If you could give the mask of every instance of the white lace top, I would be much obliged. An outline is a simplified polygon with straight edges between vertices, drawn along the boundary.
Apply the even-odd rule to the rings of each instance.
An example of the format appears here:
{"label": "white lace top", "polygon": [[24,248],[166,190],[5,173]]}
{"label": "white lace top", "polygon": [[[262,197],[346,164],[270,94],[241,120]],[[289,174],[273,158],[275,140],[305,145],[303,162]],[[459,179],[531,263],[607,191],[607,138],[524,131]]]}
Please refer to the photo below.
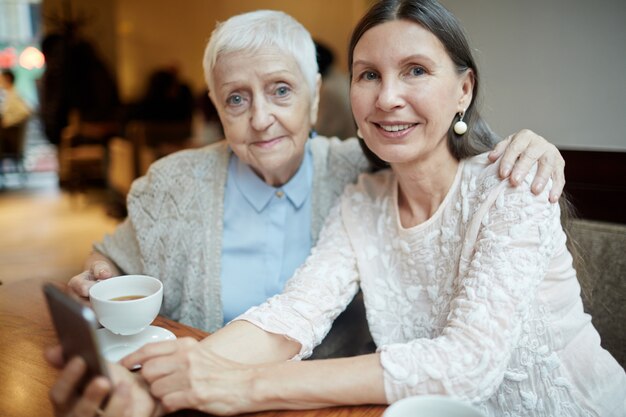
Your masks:
{"label": "white lace top", "polygon": [[452,187],[436,213],[428,221],[407,230],[400,225],[397,207],[397,182],[391,170],[361,176],[358,184],[347,187],[339,205],[331,211],[317,245],[307,261],[287,284],[285,292],[239,317],[268,331],[286,335],[303,345],[297,358],[307,357],[324,336],[333,320],[362,287],[370,330],[380,353],[387,399],[390,403],[409,395],[444,394],[470,401],[490,416],[626,416],[626,375],[618,363],[600,345],[599,336],[583,310],[580,291],[560,221],[559,207],[548,202],[546,193],[535,197],[529,190],[533,172],[522,186],[513,188],[497,177],[497,164],[489,165],[485,154],[461,162]]}

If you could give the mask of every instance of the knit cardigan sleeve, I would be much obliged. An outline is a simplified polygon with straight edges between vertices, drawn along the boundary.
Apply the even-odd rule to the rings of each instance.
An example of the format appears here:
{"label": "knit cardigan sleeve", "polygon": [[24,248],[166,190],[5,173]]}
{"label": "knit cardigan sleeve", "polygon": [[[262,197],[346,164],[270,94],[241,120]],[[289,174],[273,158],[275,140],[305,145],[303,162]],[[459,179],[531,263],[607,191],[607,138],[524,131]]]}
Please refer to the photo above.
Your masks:
{"label": "knit cardigan sleeve", "polygon": [[362,151],[356,138],[343,140],[318,136],[311,140],[311,147],[314,163],[313,201],[311,226],[313,242],[317,241],[322,227],[330,211],[347,185],[355,182],[359,174],[368,170],[370,166]]}
{"label": "knit cardigan sleeve", "polygon": [[146,175],[133,183],[128,198],[128,218],[111,234],[94,248],[109,257],[126,273],[140,273],[155,276],[164,283],[165,295],[161,313],[173,319],[207,331],[214,331],[222,326],[223,318],[221,302],[220,270],[224,191],[229,153],[226,143],[222,142],[200,149],[177,152],[154,163]]}

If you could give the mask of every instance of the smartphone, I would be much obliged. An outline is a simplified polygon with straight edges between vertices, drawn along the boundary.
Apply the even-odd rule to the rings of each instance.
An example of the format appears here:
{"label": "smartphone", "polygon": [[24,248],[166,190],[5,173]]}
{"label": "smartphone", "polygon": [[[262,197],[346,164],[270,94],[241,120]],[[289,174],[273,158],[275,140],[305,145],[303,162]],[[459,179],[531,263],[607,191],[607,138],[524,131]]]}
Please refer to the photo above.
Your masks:
{"label": "smartphone", "polygon": [[75,356],[81,356],[87,364],[87,372],[81,384],[82,385],[97,376],[109,377],[106,362],[100,353],[96,332],[99,326],[95,314],[92,309],[82,304],[55,285],[48,283],[42,287],[59,341],[63,349],[64,358],[68,360]]}

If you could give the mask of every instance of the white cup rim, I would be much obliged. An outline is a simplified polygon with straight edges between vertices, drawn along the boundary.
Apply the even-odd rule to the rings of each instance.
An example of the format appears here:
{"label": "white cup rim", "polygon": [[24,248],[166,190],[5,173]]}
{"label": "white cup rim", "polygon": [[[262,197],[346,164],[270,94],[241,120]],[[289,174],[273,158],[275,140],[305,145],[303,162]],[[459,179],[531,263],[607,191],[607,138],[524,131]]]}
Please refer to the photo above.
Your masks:
{"label": "white cup rim", "polygon": [[[157,316],[162,305],[163,291],[163,284],[157,278],[145,275],[124,275],[99,281],[90,288],[89,293],[92,307],[100,324],[115,334],[124,335],[130,335],[139,333],[153,322]],[[115,298],[134,295],[143,297],[132,300],[112,300]]]}
{"label": "white cup rim", "polygon": [[[143,302],[148,298],[158,296],[162,292],[163,286],[162,282],[156,278],[148,275],[136,275],[130,274],[128,275],[122,275],[102,280],[100,280],[90,287],[89,292],[89,298],[94,299],[100,303],[105,304],[116,304],[123,303],[127,305],[132,303]],[[145,281],[149,281],[157,285],[156,289],[150,294],[146,295],[140,299],[132,300],[113,300],[101,296],[97,293],[104,287],[115,285],[116,281],[123,280],[127,280],[129,279],[142,279]]]}

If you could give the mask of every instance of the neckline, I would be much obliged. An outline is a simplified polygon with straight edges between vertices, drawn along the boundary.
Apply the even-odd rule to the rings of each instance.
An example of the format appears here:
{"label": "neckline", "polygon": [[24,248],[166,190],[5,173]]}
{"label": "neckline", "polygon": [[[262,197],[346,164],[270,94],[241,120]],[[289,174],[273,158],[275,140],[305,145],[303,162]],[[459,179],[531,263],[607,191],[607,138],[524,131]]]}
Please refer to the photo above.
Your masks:
{"label": "neckline", "polygon": [[400,220],[398,200],[398,191],[399,185],[394,173],[392,187],[392,201],[395,219],[397,227],[400,233],[412,233],[426,228],[439,219],[452,198],[452,196],[458,188],[460,181],[463,168],[465,164],[465,160],[460,160],[454,179],[445,197],[433,215],[422,223],[406,228],[402,224]]}
{"label": "neckline", "polygon": [[272,198],[279,193],[284,194],[294,207],[298,209],[302,206],[311,192],[313,175],[313,163],[311,153],[307,142],[304,150],[304,154],[302,162],[295,174],[289,181],[281,186],[277,187],[272,186],[264,182],[252,169],[249,165],[241,161],[234,152],[231,151],[228,172],[229,176],[243,197],[259,212],[263,211],[269,204]]}

